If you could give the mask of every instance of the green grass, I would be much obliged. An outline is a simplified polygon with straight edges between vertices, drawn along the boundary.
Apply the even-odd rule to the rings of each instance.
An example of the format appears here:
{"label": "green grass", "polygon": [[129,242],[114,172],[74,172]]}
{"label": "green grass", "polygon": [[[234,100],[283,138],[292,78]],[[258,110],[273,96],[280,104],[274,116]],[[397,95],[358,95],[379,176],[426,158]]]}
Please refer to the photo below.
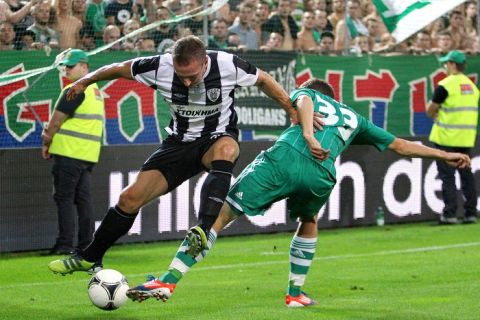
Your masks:
{"label": "green grass", "polygon": [[[289,309],[283,306],[288,273],[288,249],[292,234],[279,234],[221,238],[205,261],[197,265],[183,278],[169,302],[163,303],[152,299],[140,304],[129,301],[118,310],[110,312],[99,310],[90,303],[87,294],[88,275],[79,273],[64,277],[51,274],[46,267],[52,257],[42,256],[37,253],[0,255],[0,319],[249,319],[410,319],[480,319],[480,225],[437,226],[418,224],[320,231],[316,256],[304,289],[321,303],[317,306],[303,309]],[[159,275],[166,269],[180,242],[169,242],[116,246],[108,252],[104,262],[107,267],[119,270],[126,275],[131,285],[143,282],[146,273]]]}

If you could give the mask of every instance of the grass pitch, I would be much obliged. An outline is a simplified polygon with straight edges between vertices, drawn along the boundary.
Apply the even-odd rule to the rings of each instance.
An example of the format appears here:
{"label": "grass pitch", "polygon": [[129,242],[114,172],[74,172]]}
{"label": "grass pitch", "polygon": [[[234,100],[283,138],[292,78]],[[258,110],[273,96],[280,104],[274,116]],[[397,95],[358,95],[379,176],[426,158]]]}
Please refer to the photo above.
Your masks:
{"label": "grass pitch", "polygon": [[[0,256],[0,319],[196,319],[356,319],[480,319],[480,225],[434,226],[426,223],[380,227],[327,230],[320,230],[316,255],[304,289],[321,304],[305,309],[288,309],[283,305],[288,273],[288,250],[292,234],[279,234],[220,238],[210,255],[190,271],[181,281],[171,299],[166,303],[150,299],[140,304],[129,301],[116,311],[102,311],[91,304],[87,295],[88,274],[78,273],[65,277],[51,274],[47,268],[48,262],[56,257],[42,256],[38,253],[6,254]],[[180,241],[116,246],[109,251],[104,261],[105,267],[116,269],[124,273],[132,286],[142,282],[146,274],[160,275],[168,267]]]}

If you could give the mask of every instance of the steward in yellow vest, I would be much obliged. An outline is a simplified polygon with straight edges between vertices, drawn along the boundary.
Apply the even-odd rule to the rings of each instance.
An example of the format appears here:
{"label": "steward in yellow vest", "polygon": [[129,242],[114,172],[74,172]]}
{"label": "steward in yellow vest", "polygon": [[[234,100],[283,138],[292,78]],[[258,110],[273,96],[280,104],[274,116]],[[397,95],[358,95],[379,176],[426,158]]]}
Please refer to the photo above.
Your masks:
{"label": "steward in yellow vest", "polygon": [[[430,141],[434,142],[436,147],[447,152],[459,152],[470,155],[472,149],[475,145],[477,135],[479,91],[477,87],[464,73],[466,61],[465,55],[461,52],[454,50],[438,60],[447,68],[448,76],[440,82],[433,94],[432,100],[427,107],[427,114],[434,119],[434,123],[429,137]],[[458,222],[456,217],[457,205],[457,191],[455,183],[455,170],[443,162],[437,161],[439,176],[442,181],[442,190],[445,206],[439,222],[445,224],[454,224]],[[476,222],[477,195],[474,176],[470,168],[458,169],[461,177],[462,190],[466,200],[464,206],[464,223],[472,223]]]}
{"label": "steward in yellow vest", "polygon": [[[103,131],[104,117],[104,103],[102,95],[97,85],[92,83],[82,94],[71,100],[66,99],[70,85],[63,89],[58,99],[53,113],[42,134],[42,155],[44,159],[50,159],[53,154],[54,162],[52,171],[54,179],[54,199],[56,203],[59,227],[59,234],[55,244],[50,252],[54,254],[67,254],[75,249],[74,237],[75,227],[75,204],[78,215],[79,227],[77,248],[83,248],[91,242],[94,230],[93,207],[91,192],[91,175],[94,165],[99,159]],[[66,77],[73,82],[89,73],[87,54],[81,50],[75,49],[68,52],[60,64],[64,66]]]}
{"label": "steward in yellow vest", "polygon": [[[90,162],[97,163],[99,159],[103,128],[104,118],[104,102],[100,91],[97,85],[93,84],[86,89],[83,101],[76,108],[73,113],[66,118],[54,136],[48,150],[50,154],[55,154]],[[63,98],[71,85],[67,85],[62,91],[61,96]],[[58,112],[59,105],[62,101],[58,100],[55,108]]]}

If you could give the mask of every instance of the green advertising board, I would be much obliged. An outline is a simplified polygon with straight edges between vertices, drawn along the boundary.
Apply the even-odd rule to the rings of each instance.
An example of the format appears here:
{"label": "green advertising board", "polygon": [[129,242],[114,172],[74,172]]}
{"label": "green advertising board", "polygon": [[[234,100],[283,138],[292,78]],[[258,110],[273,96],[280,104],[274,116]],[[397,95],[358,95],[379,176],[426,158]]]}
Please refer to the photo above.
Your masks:
{"label": "green advertising board", "polygon": [[[377,125],[386,129],[398,136],[423,136],[429,134],[432,122],[425,114],[425,108],[437,83],[446,76],[445,71],[439,63],[437,56],[378,56],[346,57],[339,56],[333,57],[327,57],[299,55],[297,59],[297,85],[312,77],[325,79],[334,87],[337,99],[354,108]],[[477,83],[480,66],[480,57],[468,57],[466,73]]]}
{"label": "green advertising board", "polygon": [[[398,136],[427,136],[433,123],[425,114],[426,105],[437,83],[446,76],[437,56],[367,56],[357,57],[300,55],[290,52],[246,52],[239,55],[269,73],[288,91],[309,78],[314,77],[325,79],[334,87],[337,99],[351,106],[378,125]],[[134,81],[119,79],[100,83],[105,99],[106,115],[104,145],[158,143],[165,135],[164,127],[168,126],[170,119],[168,107],[159,94],[147,87]],[[66,81],[55,69],[26,79],[0,84],[0,148],[40,147],[40,136],[43,124],[47,122],[59,93]],[[289,124],[285,112],[255,87],[237,89],[236,98],[237,111],[243,140],[263,138],[276,138]],[[6,75],[50,66],[56,57],[54,53],[47,57],[43,51],[0,51],[0,78]],[[91,57],[89,67],[93,70],[113,62],[136,58],[138,53],[116,51],[100,53]],[[480,57],[474,56],[467,59],[467,73],[476,83],[480,67]]]}
{"label": "green advertising board", "polygon": [[[55,52],[48,56],[42,51],[0,51],[0,78],[4,78],[0,85],[0,148],[39,147],[42,127],[48,120],[60,91],[68,82],[56,69],[23,79],[12,79],[12,74],[24,72],[51,66],[55,59]],[[168,106],[158,92],[138,82],[124,79],[99,82],[101,91],[105,98],[105,107],[106,111],[104,145],[158,143],[166,134],[163,128],[169,125],[171,117]],[[290,124],[284,110],[256,87],[237,88],[235,93],[239,128],[244,129],[264,129],[281,131]],[[286,90],[293,90],[295,85],[295,73],[296,53],[281,53],[245,52],[238,55],[271,74]],[[99,53],[89,58],[90,69],[94,70],[104,65],[137,57],[137,53],[116,51]]]}

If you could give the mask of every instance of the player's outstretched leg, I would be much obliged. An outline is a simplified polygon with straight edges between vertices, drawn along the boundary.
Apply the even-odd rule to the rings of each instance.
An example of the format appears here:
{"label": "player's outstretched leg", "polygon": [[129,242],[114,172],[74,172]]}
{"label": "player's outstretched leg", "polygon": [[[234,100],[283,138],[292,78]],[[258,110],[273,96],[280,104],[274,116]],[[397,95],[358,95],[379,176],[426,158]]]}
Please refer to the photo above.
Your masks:
{"label": "player's outstretched leg", "polygon": [[186,239],[188,243],[188,248],[186,252],[193,257],[199,255],[202,251],[206,249],[208,244],[207,235],[201,226],[197,225],[197,226],[192,227],[187,234]]}
{"label": "player's outstretched leg", "polygon": [[131,288],[126,293],[131,300],[141,302],[151,297],[155,298],[158,300],[167,301],[173,293],[177,283],[179,282],[185,273],[198,262],[200,262],[208,253],[213,246],[217,237],[217,232],[212,228],[208,234],[208,239],[206,247],[199,255],[193,256],[188,252],[190,247],[188,236],[183,240],[174,258],[171,263],[167,272],[163,274],[159,279],[152,276],[147,276],[147,282]]}
{"label": "player's outstretched leg", "polygon": [[98,261],[101,261],[106,251],[113,245],[115,241],[123,235],[126,234],[133,224],[137,214],[128,214],[124,212],[117,206],[114,208],[110,208],[97,231],[95,232],[94,239],[90,245],[81,252],[75,254],[69,257],[52,261],[49,263],[48,267],[52,272],[64,275],[78,271],[95,272],[101,270],[102,266]]}
{"label": "player's outstretched leg", "polygon": [[310,266],[316,249],[317,238],[306,238],[295,235],[292,240],[290,248],[290,262],[289,285],[287,294],[285,300],[287,307],[304,307],[317,304],[317,302],[309,297],[306,293],[301,290],[306,278]]}
{"label": "player's outstretched leg", "polygon": [[156,278],[152,275],[148,275],[145,283],[129,289],[126,294],[131,300],[141,302],[151,297],[161,300],[165,302],[171,297],[176,286],[176,283],[169,283],[163,282]]}
{"label": "player's outstretched leg", "polygon": [[89,262],[83,259],[83,257],[77,254],[71,256],[63,259],[55,260],[49,263],[48,267],[53,273],[57,273],[63,275],[70,274],[76,271],[83,271],[92,274],[102,270],[103,266],[100,261],[96,262]]}
{"label": "player's outstretched leg", "polygon": [[[217,218],[225,200],[229,190],[234,165],[234,161],[220,160],[213,160],[211,163],[211,168],[202,186],[200,196],[199,221],[199,225],[194,227],[189,230],[187,237],[190,247],[188,253],[193,256],[197,256],[206,248],[207,244],[209,230],[211,229]],[[236,144],[232,139],[232,143]],[[223,145],[221,141],[219,145]],[[220,142],[217,140],[216,144]]]}

